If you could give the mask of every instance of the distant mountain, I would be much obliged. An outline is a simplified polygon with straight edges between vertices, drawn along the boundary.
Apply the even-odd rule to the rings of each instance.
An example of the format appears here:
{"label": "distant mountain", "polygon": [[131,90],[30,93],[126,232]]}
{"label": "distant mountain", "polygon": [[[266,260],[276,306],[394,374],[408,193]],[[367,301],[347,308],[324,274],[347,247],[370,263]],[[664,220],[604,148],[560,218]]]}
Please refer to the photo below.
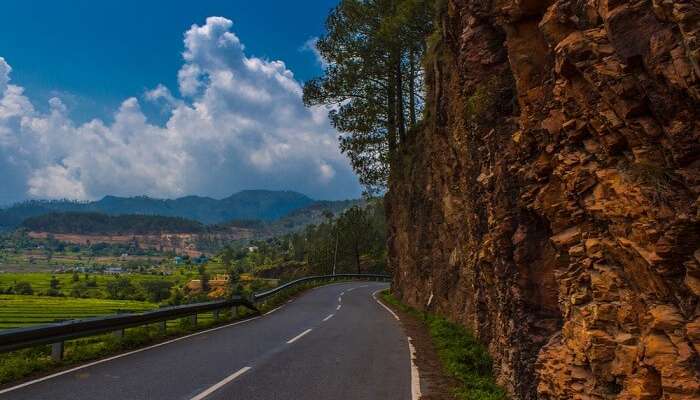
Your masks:
{"label": "distant mountain", "polygon": [[239,192],[221,200],[197,196],[189,196],[176,199],[156,199],[144,196],[124,198],[126,197],[107,196],[98,201],[88,202],[35,200],[17,204],[8,208],[0,210],[0,227],[10,228],[20,226],[25,219],[55,212],[86,212],[113,215],[138,214],[185,218],[207,224],[221,223],[233,220],[253,220],[270,221],[279,219],[294,211],[319,202],[297,192],[286,191],[248,190]]}

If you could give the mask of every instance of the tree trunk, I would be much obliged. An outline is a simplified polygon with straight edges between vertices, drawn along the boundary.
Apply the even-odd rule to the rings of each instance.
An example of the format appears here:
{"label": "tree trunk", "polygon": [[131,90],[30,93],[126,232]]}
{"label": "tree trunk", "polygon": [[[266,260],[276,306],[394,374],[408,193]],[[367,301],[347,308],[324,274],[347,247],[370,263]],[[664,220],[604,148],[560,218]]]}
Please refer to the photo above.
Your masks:
{"label": "tree trunk", "polygon": [[395,83],[394,74],[392,70],[388,75],[387,96],[387,137],[389,156],[389,162],[391,168],[396,158],[396,124]]}
{"label": "tree trunk", "polygon": [[409,105],[410,121],[411,127],[415,126],[417,122],[416,115],[415,90],[415,53],[412,47],[409,53]]}
{"label": "tree trunk", "polygon": [[395,60],[395,73],[396,77],[395,81],[396,85],[396,107],[397,121],[399,137],[399,143],[403,143],[405,140],[405,118],[404,113],[403,76],[401,65],[401,52],[399,52]]}

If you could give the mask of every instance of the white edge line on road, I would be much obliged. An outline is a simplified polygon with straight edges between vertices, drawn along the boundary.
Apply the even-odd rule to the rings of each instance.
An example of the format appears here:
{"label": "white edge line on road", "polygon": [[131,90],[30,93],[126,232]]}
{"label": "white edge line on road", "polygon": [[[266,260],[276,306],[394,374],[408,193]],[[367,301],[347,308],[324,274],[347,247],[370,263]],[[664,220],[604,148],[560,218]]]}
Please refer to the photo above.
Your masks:
{"label": "white edge line on road", "polygon": [[420,380],[419,372],[416,363],[416,352],[414,347],[411,341],[411,337],[407,337],[408,344],[411,362],[411,383],[412,399],[416,400],[420,399],[421,395]]}
{"label": "white edge line on road", "polygon": [[221,381],[212,386],[191,399],[192,400],[201,400],[235,379],[245,373],[251,369],[251,367],[247,366],[230,375]]}
{"label": "white edge line on road", "polygon": [[310,328],[306,330],[293,338],[287,341],[287,344],[291,344],[293,343],[305,335],[312,331],[312,329]]}
{"label": "white edge line on road", "polygon": [[267,315],[271,314],[276,311],[282,308],[285,305],[281,305],[283,306],[280,306],[262,315]]}
{"label": "white edge line on road", "polygon": [[343,305],[339,304],[336,309],[336,310],[340,310],[342,306]]}
{"label": "white edge line on road", "polygon": [[385,290],[387,289],[380,289],[371,294],[373,295],[372,296],[379,305],[380,305],[390,313],[393,315],[393,316],[397,321],[400,320],[397,314],[392,310],[384,304],[378,299],[377,300],[376,294],[381,291]]}
{"label": "white edge line on road", "polygon": [[176,338],[150,346],[124,353],[85,364],[66,370],[62,371],[40,378],[20,384],[15,386],[0,390],[0,394],[4,394],[18,389],[38,383],[64,375],[86,368],[103,363],[162,346],[192,337],[211,332],[258,319],[261,317],[258,316],[248,319],[202,331]]}
{"label": "white edge line on road", "polygon": [[335,314],[331,314],[329,315],[323,319],[323,322],[325,322],[332,318],[334,315]]}

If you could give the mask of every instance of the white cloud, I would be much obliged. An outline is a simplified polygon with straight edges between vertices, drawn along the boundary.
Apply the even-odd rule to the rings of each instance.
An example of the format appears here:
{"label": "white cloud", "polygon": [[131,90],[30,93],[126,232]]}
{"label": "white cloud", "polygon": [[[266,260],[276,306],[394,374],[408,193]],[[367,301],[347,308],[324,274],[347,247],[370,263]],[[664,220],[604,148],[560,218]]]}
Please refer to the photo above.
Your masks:
{"label": "white cloud", "polygon": [[307,40],[302,47],[301,50],[305,51],[309,51],[313,53],[315,57],[318,64],[323,68],[327,68],[329,64],[327,60],[322,56],[317,47],[317,43],[319,39],[318,37],[312,37]]}
{"label": "white cloud", "polygon": [[9,81],[9,76],[11,69],[10,65],[7,63],[3,57],[0,57],[0,95],[4,93],[6,88]]}
{"label": "white cloud", "polygon": [[248,188],[295,189],[317,197],[334,198],[354,196],[359,192],[357,181],[346,160],[338,151],[337,134],[330,126],[323,108],[306,109],[301,99],[302,87],[284,63],[247,56],[242,43],[231,30],[232,21],[219,17],[209,17],[203,26],[194,25],[184,34],[184,62],[178,73],[179,92],[185,99],[178,98],[161,84],[143,94],[146,100],[166,105],[170,115],[163,127],[149,123],[136,98],[126,99],[114,114],[114,122],[108,124],[98,119],[79,125],[69,118],[66,107],[59,98],[51,98],[48,113],[38,112],[20,87],[9,83],[10,66],[0,57],[0,87],[5,89],[0,101],[0,174],[9,175],[12,185],[0,189],[0,200],[11,198],[13,190],[34,197],[91,199],[107,194],[171,197],[194,193],[215,196],[225,196],[235,191]]}

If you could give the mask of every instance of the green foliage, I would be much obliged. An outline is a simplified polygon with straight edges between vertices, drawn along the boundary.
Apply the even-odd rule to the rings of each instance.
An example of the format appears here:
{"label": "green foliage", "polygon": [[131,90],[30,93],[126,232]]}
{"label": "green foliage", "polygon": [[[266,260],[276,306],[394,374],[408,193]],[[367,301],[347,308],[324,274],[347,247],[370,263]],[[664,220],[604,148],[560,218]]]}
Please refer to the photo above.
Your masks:
{"label": "green foliage", "polygon": [[28,282],[22,281],[18,282],[14,285],[13,293],[17,294],[22,295],[31,295],[34,293],[32,285]]}
{"label": "green foliage", "polygon": [[326,21],[327,34],[320,38],[316,44],[318,51],[327,62],[323,76],[306,82],[304,89],[304,102],[308,105],[333,105],[329,116],[334,127],[344,134],[340,138],[341,150],[348,156],[363,185],[372,193],[379,191],[385,186],[390,166],[394,159],[398,145],[405,140],[406,129],[417,124],[417,115],[422,107],[423,79],[421,60],[425,50],[425,39],[432,29],[433,0],[342,0],[338,6],[332,10]]}
{"label": "green foliage", "polygon": [[506,400],[505,391],[496,385],[492,373],[492,365],[490,357],[486,348],[476,340],[472,333],[467,330],[461,325],[455,324],[440,316],[419,311],[402,304],[388,292],[382,292],[383,300],[424,321],[446,372],[459,380],[462,384],[456,394],[460,399],[471,400]]}
{"label": "green foliage", "polygon": [[174,285],[173,282],[168,281],[164,280],[151,280],[147,281],[142,281],[140,284],[146,296],[147,300],[153,303],[159,303],[169,298],[171,294],[171,290]]}
{"label": "green foliage", "polygon": [[106,285],[105,290],[109,299],[128,300],[138,300],[143,298],[143,296],[135,285],[134,285],[128,277],[117,276],[114,280],[108,281]]}
{"label": "green foliage", "polygon": [[22,225],[26,228],[33,231],[72,234],[152,234],[164,232],[175,233],[197,233],[205,231],[205,226],[199,222],[177,217],[169,217],[153,215],[120,215],[114,216],[97,213],[89,213],[70,212],[66,213],[53,213],[32,217],[25,220]]}

